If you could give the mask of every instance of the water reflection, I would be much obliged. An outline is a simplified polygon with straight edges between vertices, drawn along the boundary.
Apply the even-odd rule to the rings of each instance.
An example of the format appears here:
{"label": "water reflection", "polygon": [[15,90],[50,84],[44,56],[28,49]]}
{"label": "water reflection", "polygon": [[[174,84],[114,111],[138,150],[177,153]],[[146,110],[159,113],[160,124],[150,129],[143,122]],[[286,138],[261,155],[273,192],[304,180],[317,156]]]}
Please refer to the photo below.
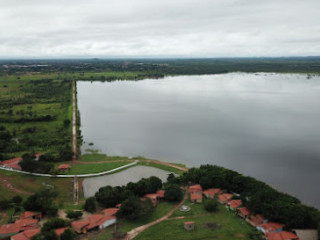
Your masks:
{"label": "water reflection", "polygon": [[281,190],[297,196],[308,204],[320,207],[320,191],[317,185],[320,180],[320,110],[318,105],[320,98],[320,77],[307,79],[306,75],[290,74],[255,74],[233,73],[232,74],[170,77],[159,80],[147,80],[135,82],[123,81],[109,83],[93,82],[78,82],[78,100],[82,125],[81,129],[85,142],[93,142],[97,148],[110,155],[143,156],[168,161],[185,163],[188,167],[208,163],[224,166],[265,181]]}

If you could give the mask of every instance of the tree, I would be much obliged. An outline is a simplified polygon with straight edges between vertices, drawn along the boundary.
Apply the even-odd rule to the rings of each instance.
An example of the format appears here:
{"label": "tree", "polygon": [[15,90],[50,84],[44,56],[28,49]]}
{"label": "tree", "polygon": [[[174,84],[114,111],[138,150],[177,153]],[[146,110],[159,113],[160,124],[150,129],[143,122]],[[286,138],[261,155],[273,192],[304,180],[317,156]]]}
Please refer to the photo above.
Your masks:
{"label": "tree", "polygon": [[57,209],[54,205],[53,203],[53,199],[56,198],[57,194],[56,192],[52,190],[47,189],[36,193],[28,197],[24,204],[23,203],[25,210],[32,211],[40,211],[44,214],[47,214],[51,216],[53,215],[53,212],[57,213]]}
{"label": "tree", "polygon": [[15,204],[20,205],[21,204],[23,200],[21,196],[17,195],[15,195],[12,199],[11,201]]}
{"label": "tree", "polygon": [[213,212],[217,211],[218,207],[218,205],[216,201],[216,200],[213,199],[209,199],[205,201],[204,204],[204,208],[209,212]]}
{"label": "tree", "polygon": [[120,209],[117,213],[117,217],[122,218],[124,218],[128,220],[134,220],[148,213],[153,209],[153,205],[149,199],[143,200],[142,200],[138,197],[134,196],[130,196],[128,199],[123,202]]}
{"label": "tree", "polygon": [[53,218],[44,223],[44,224],[41,230],[43,232],[50,232],[48,231],[52,230],[65,227],[70,226],[70,221],[59,218]]}
{"label": "tree", "polygon": [[173,184],[169,184],[165,189],[165,199],[168,201],[181,201],[183,197],[183,192],[179,186],[180,185]]}
{"label": "tree", "polygon": [[73,240],[75,239],[77,235],[76,234],[73,230],[69,229],[67,229],[64,231],[65,232],[61,234],[60,239],[61,240]]}
{"label": "tree", "polygon": [[94,213],[96,210],[97,206],[95,197],[89,197],[86,201],[84,207],[85,210],[89,212]]}
{"label": "tree", "polygon": [[78,219],[83,215],[82,211],[68,211],[67,213],[67,217],[71,219]]}

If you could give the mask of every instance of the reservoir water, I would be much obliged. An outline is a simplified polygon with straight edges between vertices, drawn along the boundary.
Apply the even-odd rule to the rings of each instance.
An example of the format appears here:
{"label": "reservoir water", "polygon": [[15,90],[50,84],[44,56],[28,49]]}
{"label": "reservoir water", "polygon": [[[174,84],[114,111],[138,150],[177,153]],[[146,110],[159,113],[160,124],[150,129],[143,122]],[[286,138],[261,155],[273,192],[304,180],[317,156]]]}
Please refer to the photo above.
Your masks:
{"label": "reservoir water", "polygon": [[81,116],[81,130],[85,143],[93,142],[93,146],[84,145],[83,149],[92,147],[110,155],[141,156],[171,162],[183,163],[190,167],[205,164],[216,164],[262,180],[280,190],[296,196],[305,203],[320,208],[320,127],[320,76],[309,77],[303,74],[285,74],[261,73],[255,74],[231,73],[218,75],[175,76],[156,80],[101,82],[79,81],[77,85],[78,97],[78,106]]}

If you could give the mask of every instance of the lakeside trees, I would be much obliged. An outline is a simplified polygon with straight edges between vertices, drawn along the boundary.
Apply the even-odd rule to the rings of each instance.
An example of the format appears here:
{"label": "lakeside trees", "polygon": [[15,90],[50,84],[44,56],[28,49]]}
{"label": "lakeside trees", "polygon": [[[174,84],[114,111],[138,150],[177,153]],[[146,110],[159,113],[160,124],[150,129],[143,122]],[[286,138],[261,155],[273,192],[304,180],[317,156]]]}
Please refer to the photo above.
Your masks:
{"label": "lakeside trees", "polygon": [[204,189],[211,188],[211,187],[224,189],[228,191],[240,194],[243,204],[256,213],[262,213],[265,217],[271,221],[276,221],[284,223],[291,228],[316,228],[320,220],[320,214],[318,210],[312,207],[303,205],[298,199],[287,194],[279,192],[268,185],[251,177],[244,176],[234,171],[221,167],[209,165],[203,165],[198,168],[192,168],[180,177],[181,182],[186,183],[190,182],[201,184]]}

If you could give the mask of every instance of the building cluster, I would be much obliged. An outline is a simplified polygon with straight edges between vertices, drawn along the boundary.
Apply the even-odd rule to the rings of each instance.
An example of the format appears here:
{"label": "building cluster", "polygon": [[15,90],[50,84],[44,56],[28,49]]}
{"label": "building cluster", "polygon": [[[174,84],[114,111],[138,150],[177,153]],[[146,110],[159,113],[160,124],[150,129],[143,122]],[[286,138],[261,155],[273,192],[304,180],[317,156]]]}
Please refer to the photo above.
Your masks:
{"label": "building cluster", "polygon": [[[285,224],[278,223],[274,222],[270,222],[266,219],[260,214],[253,214],[248,208],[244,206],[241,199],[233,199],[236,194],[228,193],[224,193],[221,189],[217,188],[212,188],[204,190],[202,189],[201,185],[198,184],[189,186],[190,201],[194,203],[202,203],[203,197],[212,199],[216,199],[219,203],[225,205],[227,209],[234,212],[250,224],[255,227],[264,234],[267,240],[304,240],[298,236],[300,233],[306,232],[301,230],[288,231],[284,230],[285,228]],[[194,222],[185,222],[184,224],[186,229],[189,230],[194,228]]]}
{"label": "building cluster", "polygon": [[[42,217],[41,213],[36,212],[26,211],[20,215],[20,218],[13,223],[2,225],[0,228],[0,240],[29,240],[34,236],[41,232],[41,229],[39,223]],[[69,227],[63,227],[65,228],[61,228],[55,229],[55,232],[59,238],[61,235]]]}

